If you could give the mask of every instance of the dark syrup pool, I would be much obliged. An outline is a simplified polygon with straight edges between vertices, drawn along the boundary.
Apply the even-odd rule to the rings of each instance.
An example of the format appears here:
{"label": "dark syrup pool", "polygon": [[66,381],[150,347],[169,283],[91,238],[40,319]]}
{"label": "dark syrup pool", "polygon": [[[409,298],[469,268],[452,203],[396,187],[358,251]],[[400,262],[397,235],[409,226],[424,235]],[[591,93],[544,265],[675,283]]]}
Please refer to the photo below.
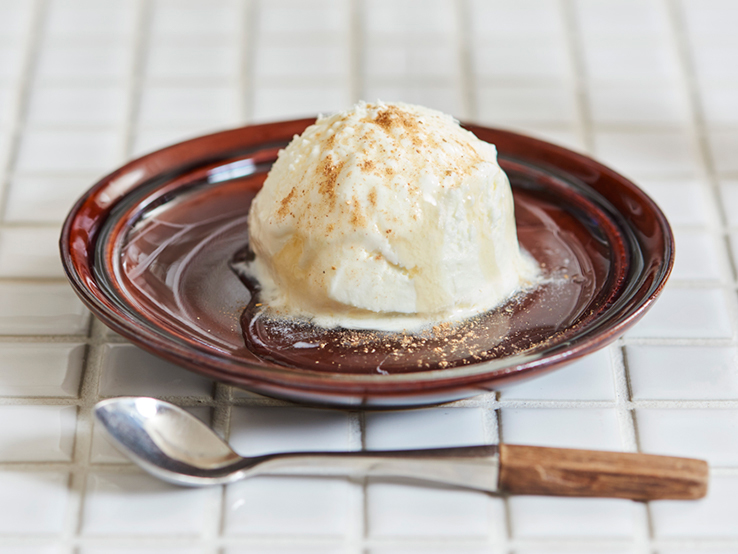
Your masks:
{"label": "dark syrup pool", "polygon": [[[248,349],[263,359],[284,365],[334,372],[395,374],[423,370],[445,369],[522,353],[550,343],[561,329],[569,329],[581,319],[596,293],[596,268],[576,232],[562,228],[562,219],[567,217],[560,208],[519,189],[515,194],[517,228],[520,242],[541,266],[543,278],[536,287],[519,293],[504,305],[483,314],[455,323],[440,322],[412,332],[388,332],[339,328],[329,329],[316,326],[307,320],[276,316],[261,302],[258,284],[251,280],[244,268],[251,255],[247,244],[234,255],[231,266],[252,293],[252,300],[241,315],[241,328]],[[568,223],[575,228],[579,223],[570,215]],[[601,269],[606,269],[607,261],[603,256]]]}
{"label": "dark syrup pool", "polygon": [[613,288],[605,286],[617,258],[599,220],[590,218],[589,200],[567,190],[566,183],[540,185],[510,164],[505,168],[513,186],[519,242],[541,264],[544,280],[539,286],[516,297],[502,307],[454,325],[439,325],[417,333],[384,333],[339,329],[327,330],[303,321],[273,318],[261,310],[253,284],[233,270],[246,248],[248,206],[264,180],[263,174],[213,184],[208,182],[162,199],[144,213],[130,230],[120,251],[121,280],[126,298],[140,311],[201,343],[242,360],[258,358],[281,365],[330,373],[391,374],[443,369],[537,350],[568,339],[596,314],[592,308],[607,305],[608,298],[597,298]]}

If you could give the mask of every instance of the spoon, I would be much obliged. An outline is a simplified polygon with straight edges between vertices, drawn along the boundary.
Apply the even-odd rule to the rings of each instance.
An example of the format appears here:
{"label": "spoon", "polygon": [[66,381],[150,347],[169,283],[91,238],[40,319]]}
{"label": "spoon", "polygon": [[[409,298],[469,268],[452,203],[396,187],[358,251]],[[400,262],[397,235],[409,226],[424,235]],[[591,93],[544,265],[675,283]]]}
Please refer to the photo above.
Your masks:
{"label": "spoon", "polygon": [[396,477],[451,485],[494,493],[613,497],[641,500],[662,499],[695,499],[706,495],[708,464],[700,460],[633,453],[605,452],[503,444],[418,450],[382,451],[281,453],[245,458],[236,453],[205,424],[184,410],[167,402],[145,397],[119,397],[101,401],[94,408],[95,417],[115,445],[142,468],[154,476],[177,485],[198,486],[225,484],[262,474],[332,475]]}

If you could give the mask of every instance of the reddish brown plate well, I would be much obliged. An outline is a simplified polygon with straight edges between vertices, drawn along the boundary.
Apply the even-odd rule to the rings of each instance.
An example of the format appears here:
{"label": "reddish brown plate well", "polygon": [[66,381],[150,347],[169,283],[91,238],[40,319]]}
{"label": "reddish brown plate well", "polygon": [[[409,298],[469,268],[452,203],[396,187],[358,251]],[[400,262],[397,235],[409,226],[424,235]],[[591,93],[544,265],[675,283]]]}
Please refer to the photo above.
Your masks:
{"label": "reddish brown plate well", "polygon": [[663,214],[639,188],[623,177],[587,157],[544,142],[505,131],[467,125],[480,138],[497,145],[500,163],[510,178],[515,198],[520,243],[543,265],[548,282],[487,318],[453,360],[433,358],[433,347],[406,355],[400,341],[387,352],[361,354],[361,350],[341,360],[329,347],[318,355],[300,337],[298,349],[287,347],[266,352],[246,345],[239,320],[252,295],[228,265],[233,255],[246,244],[248,204],[259,189],[279,149],[313,120],[300,120],[240,128],[187,141],[134,160],[97,183],[73,208],[62,231],[61,252],[66,273],[83,302],[107,325],[149,351],[212,378],[267,395],[314,404],[376,408],[412,406],[448,401],[474,395],[560,366],[612,342],[639,319],[664,286],[673,262],[673,237]]}

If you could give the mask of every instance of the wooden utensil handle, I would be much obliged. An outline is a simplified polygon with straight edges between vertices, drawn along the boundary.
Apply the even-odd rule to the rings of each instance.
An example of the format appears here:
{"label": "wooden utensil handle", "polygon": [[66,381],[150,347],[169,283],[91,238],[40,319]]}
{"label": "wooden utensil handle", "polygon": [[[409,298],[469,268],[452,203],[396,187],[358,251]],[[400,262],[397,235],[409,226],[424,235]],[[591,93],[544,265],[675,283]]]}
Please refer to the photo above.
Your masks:
{"label": "wooden utensil handle", "polygon": [[675,499],[697,499],[706,495],[708,480],[708,464],[702,460],[632,453],[608,452],[500,444],[500,472],[499,481],[500,491],[512,494],[626,498],[636,500]]}

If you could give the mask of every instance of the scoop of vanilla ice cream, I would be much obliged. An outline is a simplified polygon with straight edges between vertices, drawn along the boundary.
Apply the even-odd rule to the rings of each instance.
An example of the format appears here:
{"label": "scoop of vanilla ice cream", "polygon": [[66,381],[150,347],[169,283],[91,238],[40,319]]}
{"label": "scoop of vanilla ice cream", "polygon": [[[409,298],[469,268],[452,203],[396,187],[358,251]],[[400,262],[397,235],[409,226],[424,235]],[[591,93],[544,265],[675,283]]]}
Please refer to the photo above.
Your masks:
{"label": "scoop of vanilla ice cream", "polygon": [[281,151],[249,213],[249,239],[255,257],[248,270],[260,282],[263,302],[284,315],[310,317],[316,324],[329,327],[401,329],[436,321],[457,319],[492,309],[534,281],[538,270],[534,260],[520,251],[516,235],[513,200],[508,179],[497,163],[496,148],[461,128],[453,118],[438,111],[408,104],[360,103],[348,111],[320,119]]}

